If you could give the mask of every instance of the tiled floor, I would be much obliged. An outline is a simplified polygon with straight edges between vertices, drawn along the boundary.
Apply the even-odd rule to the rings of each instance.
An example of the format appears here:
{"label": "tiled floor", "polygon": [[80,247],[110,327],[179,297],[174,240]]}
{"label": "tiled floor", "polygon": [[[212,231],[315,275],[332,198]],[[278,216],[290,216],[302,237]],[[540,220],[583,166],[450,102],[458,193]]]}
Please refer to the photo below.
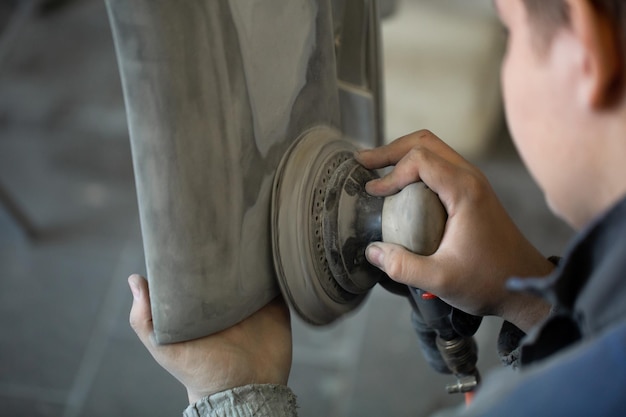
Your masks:
{"label": "tiled floor", "polygon": [[[178,415],[187,403],[182,386],[153,362],[126,323],[131,298],[126,286],[127,274],[144,270],[130,155],[120,85],[105,9],[101,0],[72,1],[54,13],[28,15],[11,30],[11,40],[0,42],[0,183],[31,220],[40,234],[33,240],[24,235],[5,209],[0,210],[0,417],[37,416],[155,416]],[[426,416],[440,408],[461,402],[460,397],[448,397],[442,390],[449,378],[434,374],[423,362],[410,326],[408,303],[377,289],[359,312],[331,328],[315,331],[296,321],[294,325],[295,356],[291,384],[300,397],[301,416]],[[549,215],[541,196],[523,168],[503,133],[477,162],[485,169],[506,207],[531,240],[546,254],[559,253],[570,231]],[[479,336],[482,370],[496,364],[493,352],[497,320],[488,320]],[[390,123],[411,123],[410,114],[403,121],[389,117]],[[409,98],[394,93],[393,100],[406,103]],[[420,58],[407,54],[405,65]],[[384,29],[395,28],[391,19]]]}

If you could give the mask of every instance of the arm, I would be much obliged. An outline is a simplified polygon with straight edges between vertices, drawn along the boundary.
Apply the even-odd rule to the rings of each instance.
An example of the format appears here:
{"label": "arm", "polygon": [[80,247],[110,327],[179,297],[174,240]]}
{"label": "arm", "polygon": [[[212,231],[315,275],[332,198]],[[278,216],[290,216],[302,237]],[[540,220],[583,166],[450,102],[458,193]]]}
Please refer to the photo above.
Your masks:
{"label": "arm", "polygon": [[425,257],[414,254],[397,245],[379,243],[371,244],[367,251],[368,260],[383,270],[395,281],[424,289],[437,295],[453,306],[476,315],[497,315],[526,330],[547,315],[550,307],[546,302],[531,295],[512,293],[506,290],[505,283],[510,276],[525,277],[545,276],[555,267],[539,253],[521,234],[501,205],[485,176],[429,131],[418,131],[377,149],[359,152],[356,159],[367,168],[372,169],[394,166],[393,170],[382,178],[368,183],[366,189],[371,194],[381,196],[391,195],[411,183],[421,180],[437,194],[449,214],[441,246],[433,255]]}
{"label": "arm", "polygon": [[[154,342],[148,282],[137,274],[128,278],[133,297],[133,303],[130,314],[130,323],[140,339],[158,363],[180,381],[186,388],[191,406],[186,410],[186,415],[195,416],[222,415],[223,409],[237,410],[244,415],[242,410],[264,410],[265,414],[254,414],[262,416],[295,416],[295,398],[286,386],[291,365],[291,334],[289,312],[282,299],[278,298],[242,322],[226,330],[204,338],[168,345],[158,345]],[[229,401],[234,398],[238,401]]]}

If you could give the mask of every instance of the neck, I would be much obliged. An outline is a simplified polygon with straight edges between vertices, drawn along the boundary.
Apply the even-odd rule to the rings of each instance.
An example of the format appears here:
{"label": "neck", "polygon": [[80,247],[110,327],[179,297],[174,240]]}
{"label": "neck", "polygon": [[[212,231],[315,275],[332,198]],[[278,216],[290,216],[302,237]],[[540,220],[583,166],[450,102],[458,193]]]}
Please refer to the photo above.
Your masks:
{"label": "neck", "polygon": [[626,111],[618,111],[600,115],[589,130],[582,151],[584,155],[583,164],[579,169],[580,187],[577,197],[580,209],[572,223],[577,229],[582,227],[613,206],[626,195]]}

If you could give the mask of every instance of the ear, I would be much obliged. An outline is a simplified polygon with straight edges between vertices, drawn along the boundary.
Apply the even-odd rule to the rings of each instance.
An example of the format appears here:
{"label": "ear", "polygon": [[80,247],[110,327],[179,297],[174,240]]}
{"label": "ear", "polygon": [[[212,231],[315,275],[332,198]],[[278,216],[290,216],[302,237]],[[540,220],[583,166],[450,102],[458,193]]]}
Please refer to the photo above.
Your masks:
{"label": "ear", "polygon": [[568,0],[571,30],[580,43],[583,53],[581,65],[583,83],[581,92],[584,100],[591,108],[602,109],[612,105],[621,93],[623,77],[622,57],[619,39],[619,33],[607,15],[594,7],[589,0]]}

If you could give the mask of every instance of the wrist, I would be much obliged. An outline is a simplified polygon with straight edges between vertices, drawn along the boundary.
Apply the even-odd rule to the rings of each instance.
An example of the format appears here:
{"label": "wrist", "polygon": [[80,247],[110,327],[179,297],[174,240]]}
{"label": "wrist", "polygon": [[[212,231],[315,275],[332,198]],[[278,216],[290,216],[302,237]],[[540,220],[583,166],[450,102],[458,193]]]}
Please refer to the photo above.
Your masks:
{"label": "wrist", "polygon": [[226,389],[218,391],[211,393],[203,394],[188,390],[187,391],[188,400],[190,405],[192,405],[196,403],[202,399],[210,396],[214,394],[222,391],[226,391]]}
{"label": "wrist", "polygon": [[206,396],[189,405],[183,414],[186,417],[213,416],[235,415],[244,417],[251,416],[292,417],[297,416],[296,407],[296,398],[292,391],[285,385],[267,384],[252,384],[229,389]]}
{"label": "wrist", "polygon": [[241,382],[224,380],[214,381],[216,383],[207,383],[195,386],[191,385],[186,387],[187,395],[190,404],[194,404],[203,399],[214,396],[214,395],[241,387],[254,384],[251,378],[248,383],[241,379]]}
{"label": "wrist", "polygon": [[501,316],[504,320],[508,321],[526,333],[531,329],[548,317],[552,308],[551,304],[542,298],[531,294],[517,294],[515,301],[511,302],[506,311]]}
{"label": "wrist", "polygon": [[224,392],[235,391],[239,390],[243,387],[265,386],[270,387],[279,387],[287,385],[288,376],[284,376],[270,372],[269,374],[257,375],[242,373],[239,377],[225,380],[217,381],[213,384],[199,388],[191,386],[186,386],[187,392],[187,397],[189,400],[189,404],[194,404],[201,400]]}
{"label": "wrist", "polygon": [[[508,298],[501,317],[510,322],[526,333],[533,327],[541,322],[549,316],[553,307],[547,300],[536,294],[529,292],[523,285],[524,278],[513,278],[506,283],[511,294]],[[547,259],[543,258],[534,267],[534,279],[540,279],[549,275],[553,272],[558,263],[559,258],[555,257],[551,257]],[[533,276],[532,273],[527,276]],[[523,286],[517,287],[521,284]]]}

